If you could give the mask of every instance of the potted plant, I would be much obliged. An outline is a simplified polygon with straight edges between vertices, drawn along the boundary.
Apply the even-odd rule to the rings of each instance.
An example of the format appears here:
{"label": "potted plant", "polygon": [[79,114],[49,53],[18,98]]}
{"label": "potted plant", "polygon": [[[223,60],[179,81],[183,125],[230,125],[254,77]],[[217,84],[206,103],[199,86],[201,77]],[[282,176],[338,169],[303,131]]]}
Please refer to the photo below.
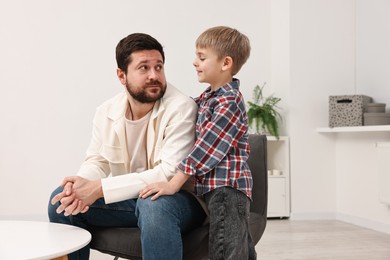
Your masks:
{"label": "potted plant", "polygon": [[278,120],[282,118],[280,114],[277,110],[277,106],[281,99],[282,98],[274,97],[273,95],[266,97],[263,96],[263,90],[265,82],[262,87],[256,85],[253,92],[253,102],[248,102],[248,106],[249,108],[247,113],[248,117],[248,122],[250,126],[255,122],[256,132],[259,133],[267,133],[279,139],[279,129]]}

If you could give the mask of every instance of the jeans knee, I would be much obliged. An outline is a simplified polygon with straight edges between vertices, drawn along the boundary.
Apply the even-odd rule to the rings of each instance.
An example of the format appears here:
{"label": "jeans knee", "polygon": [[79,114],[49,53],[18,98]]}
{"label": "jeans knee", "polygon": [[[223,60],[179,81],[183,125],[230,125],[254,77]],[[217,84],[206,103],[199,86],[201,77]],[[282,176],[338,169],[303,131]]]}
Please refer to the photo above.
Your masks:
{"label": "jeans knee", "polygon": [[163,196],[158,199],[153,201],[149,198],[143,199],[138,199],[136,209],[136,215],[138,219],[138,224],[141,228],[142,225],[145,228],[149,226],[160,226],[162,227],[167,225],[166,221],[171,221],[175,222],[176,217],[177,213],[175,210],[171,210],[167,202],[165,200]]}
{"label": "jeans knee", "polygon": [[64,187],[59,187],[53,191],[50,197],[48,204],[48,216],[50,221],[53,222],[57,222],[56,219],[58,219],[59,215],[56,211],[60,204],[58,201],[54,206],[51,202],[54,197],[58,194],[62,192],[63,188]]}
{"label": "jeans knee", "polygon": [[153,218],[154,217],[161,217],[161,212],[163,209],[162,205],[161,204],[158,200],[154,201],[153,201],[149,198],[145,198],[147,199],[138,199],[137,202],[136,210],[136,214],[138,218],[141,218],[146,215]]}

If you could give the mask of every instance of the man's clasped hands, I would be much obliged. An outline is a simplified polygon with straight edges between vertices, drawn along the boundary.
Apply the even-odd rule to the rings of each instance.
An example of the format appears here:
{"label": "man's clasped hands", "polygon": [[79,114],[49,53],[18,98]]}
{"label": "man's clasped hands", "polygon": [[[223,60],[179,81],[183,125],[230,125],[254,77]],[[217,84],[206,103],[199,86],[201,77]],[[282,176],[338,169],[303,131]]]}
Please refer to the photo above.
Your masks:
{"label": "man's clasped hands", "polygon": [[53,205],[59,202],[61,204],[57,209],[57,214],[64,212],[64,216],[74,215],[87,212],[89,210],[89,206],[98,199],[103,196],[101,188],[101,180],[91,181],[86,179],[78,176],[69,176],[64,179],[61,184],[63,191],[52,198],[51,202]]}

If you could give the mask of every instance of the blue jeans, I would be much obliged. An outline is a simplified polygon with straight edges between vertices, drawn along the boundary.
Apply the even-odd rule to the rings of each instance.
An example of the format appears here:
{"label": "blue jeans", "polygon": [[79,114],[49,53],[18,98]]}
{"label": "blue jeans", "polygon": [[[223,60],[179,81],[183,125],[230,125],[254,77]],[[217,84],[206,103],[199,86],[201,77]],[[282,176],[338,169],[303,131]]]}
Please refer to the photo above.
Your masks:
{"label": "blue jeans", "polygon": [[[183,251],[181,234],[185,233],[193,229],[202,224],[206,216],[204,211],[194,196],[185,191],[180,191],[174,195],[168,196],[163,196],[154,201],[150,201],[150,197],[146,199],[132,199],[115,203],[105,204],[104,199],[100,199],[95,202],[86,213],[73,216],[64,216],[63,212],[57,215],[56,210],[60,204],[52,205],[49,201],[48,212],[50,222],[67,224],[77,226],[88,230],[88,226],[111,227],[139,227],[141,231],[141,241],[142,245],[143,259],[148,260],[166,260],[182,259]],[[82,260],[89,259],[89,246],[87,246],[69,255],[69,260]],[[63,188],[59,186],[52,194],[50,200],[57,194],[62,192]]]}
{"label": "blue jeans", "polygon": [[257,256],[251,234],[250,233],[249,219],[250,213],[250,200],[245,194],[238,190],[230,187],[219,187],[205,194],[205,198],[210,214],[209,245],[209,256],[210,260],[255,260]]}

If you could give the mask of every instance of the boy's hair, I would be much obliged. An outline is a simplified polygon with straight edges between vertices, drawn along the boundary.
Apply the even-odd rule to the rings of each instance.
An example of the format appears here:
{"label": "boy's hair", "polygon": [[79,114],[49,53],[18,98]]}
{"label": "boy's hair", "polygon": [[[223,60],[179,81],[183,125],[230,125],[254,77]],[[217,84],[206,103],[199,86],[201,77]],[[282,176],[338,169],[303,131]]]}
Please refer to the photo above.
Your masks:
{"label": "boy's hair", "polygon": [[116,59],[118,68],[127,73],[128,66],[131,62],[131,55],[133,52],[145,50],[155,50],[159,51],[162,57],[164,64],[165,62],[165,57],[162,45],[154,38],[148,34],[140,33],[133,33],[122,39],[118,44],[116,48]]}
{"label": "boy's hair", "polygon": [[224,26],[216,26],[208,29],[201,34],[196,41],[195,46],[201,48],[212,48],[216,52],[219,59],[229,56],[233,59],[232,75],[237,74],[243,65],[247,60],[250,54],[250,42],[247,36],[246,36],[235,29]]}

